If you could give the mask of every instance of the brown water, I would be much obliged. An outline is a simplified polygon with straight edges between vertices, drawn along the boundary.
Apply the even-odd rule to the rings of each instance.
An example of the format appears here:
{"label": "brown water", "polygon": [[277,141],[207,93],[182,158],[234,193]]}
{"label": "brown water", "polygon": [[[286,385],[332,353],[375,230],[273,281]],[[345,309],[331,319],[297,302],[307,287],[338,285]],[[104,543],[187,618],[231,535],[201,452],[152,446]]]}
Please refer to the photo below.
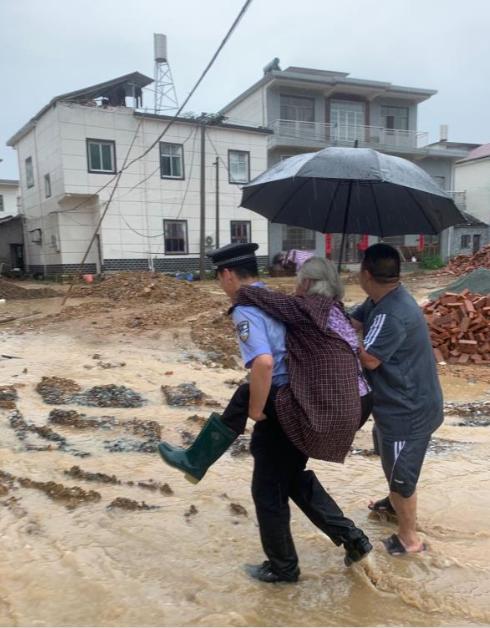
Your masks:
{"label": "brown water", "polygon": [[[101,499],[70,510],[41,491],[16,484],[0,500],[0,626],[155,626],[184,625],[217,626],[416,625],[480,625],[490,623],[490,480],[489,455],[490,427],[460,427],[458,416],[450,416],[438,433],[439,449],[427,457],[420,484],[420,530],[431,551],[414,557],[389,558],[379,541],[394,531],[393,523],[369,519],[366,508],[367,499],[386,494],[378,457],[351,455],[344,466],[315,462],[310,465],[345,510],[369,535],[376,546],[368,561],[349,569],[343,566],[343,554],[292,505],[292,526],[303,573],[299,584],[269,586],[251,581],[242,570],[242,564],[263,560],[250,492],[251,457],[225,455],[195,487],[179,474],[165,467],[156,453],[108,452],[104,442],[118,439],[126,445],[138,439],[122,428],[85,430],[50,425],[69,442],[68,451],[25,449],[29,446],[45,446],[49,443],[31,433],[21,442],[9,424],[10,410],[0,410],[0,469],[15,476],[43,482],[50,481],[100,492]],[[160,385],[193,381],[215,401],[223,404],[233,390],[224,380],[240,377],[241,372],[205,367],[186,330],[112,336],[102,323],[94,325],[88,320],[71,322],[18,335],[7,329],[0,336],[0,353],[19,357],[0,360],[0,384],[18,384],[18,408],[27,422],[43,426],[53,406],[45,405],[34,388],[43,375],[71,378],[84,388],[98,384],[125,384],[146,397],[147,405],[136,409],[86,408],[66,405],[91,417],[112,416],[122,421],[135,418],[158,420],[164,438],[180,445],[182,429],[195,433],[198,425],[186,419],[193,414],[205,415],[210,408],[169,408],[163,400]],[[490,385],[449,377],[444,379],[446,400],[467,401],[490,399]],[[76,464],[84,471],[116,475],[121,485],[74,479],[63,473]],[[134,511],[106,508],[118,496],[159,508]],[[172,496],[125,483],[151,480],[171,485]],[[367,427],[359,435],[355,447],[370,448],[370,433]],[[92,354],[100,354],[103,361],[127,365],[103,369]],[[247,515],[232,513],[231,503],[245,507]],[[75,450],[92,454],[83,458],[73,455]]]}

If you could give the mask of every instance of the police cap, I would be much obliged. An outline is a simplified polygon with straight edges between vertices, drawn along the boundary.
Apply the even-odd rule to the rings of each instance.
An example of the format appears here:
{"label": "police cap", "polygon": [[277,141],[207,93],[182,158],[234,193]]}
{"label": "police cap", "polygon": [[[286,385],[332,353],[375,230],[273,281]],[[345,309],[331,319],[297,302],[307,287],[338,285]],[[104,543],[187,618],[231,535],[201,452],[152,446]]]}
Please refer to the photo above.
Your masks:
{"label": "police cap", "polygon": [[239,243],[235,244],[229,244],[214,250],[207,252],[207,255],[211,260],[217,270],[225,268],[231,268],[241,266],[251,261],[256,260],[255,252],[258,248],[258,244],[254,243]]}

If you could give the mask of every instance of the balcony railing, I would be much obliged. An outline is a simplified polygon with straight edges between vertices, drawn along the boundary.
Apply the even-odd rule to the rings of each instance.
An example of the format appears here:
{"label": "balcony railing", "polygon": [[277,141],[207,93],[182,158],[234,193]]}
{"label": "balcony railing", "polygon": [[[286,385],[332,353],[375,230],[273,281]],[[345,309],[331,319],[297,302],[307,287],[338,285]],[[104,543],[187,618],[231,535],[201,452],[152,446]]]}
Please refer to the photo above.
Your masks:
{"label": "balcony railing", "polygon": [[284,143],[284,140],[292,140],[291,144],[307,144],[311,142],[317,144],[347,146],[353,146],[357,139],[358,146],[396,148],[404,150],[418,149],[428,143],[428,133],[416,131],[396,129],[389,129],[377,126],[355,125],[341,125],[325,123],[278,119],[270,125],[275,134],[270,139],[271,144]]}

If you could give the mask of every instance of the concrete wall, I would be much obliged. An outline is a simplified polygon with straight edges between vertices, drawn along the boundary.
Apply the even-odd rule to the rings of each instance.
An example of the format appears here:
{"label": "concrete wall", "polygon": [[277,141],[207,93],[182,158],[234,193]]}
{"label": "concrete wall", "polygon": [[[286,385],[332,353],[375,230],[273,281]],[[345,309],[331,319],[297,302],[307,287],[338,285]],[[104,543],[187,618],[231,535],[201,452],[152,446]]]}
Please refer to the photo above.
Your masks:
{"label": "concrete wall", "polygon": [[[473,236],[477,234],[481,235],[480,244],[480,248],[486,245],[490,242],[490,227],[486,226],[474,225],[476,226],[459,226],[453,228],[449,246],[450,256],[451,257],[462,254],[467,255],[473,254]],[[470,235],[470,243],[468,247],[462,247],[462,243],[461,240],[463,235]]]}
{"label": "concrete wall", "polygon": [[266,126],[266,87],[261,87],[226,112],[227,121],[239,124],[246,124]]}
{"label": "concrete wall", "polygon": [[465,191],[466,208],[468,212],[486,223],[490,223],[490,158],[485,158],[480,160],[457,163],[455,169],[454,189],[458,191]]}
{"label": "concrete wall", "polygon": [[18,214],[17,198],[20,194],[20,191],[17,185],[5,184],[0,181],[0,196],[2,196],[3,202],[3,208],[0,212],[0,219],[10,215],[10,216],[14,216]]}

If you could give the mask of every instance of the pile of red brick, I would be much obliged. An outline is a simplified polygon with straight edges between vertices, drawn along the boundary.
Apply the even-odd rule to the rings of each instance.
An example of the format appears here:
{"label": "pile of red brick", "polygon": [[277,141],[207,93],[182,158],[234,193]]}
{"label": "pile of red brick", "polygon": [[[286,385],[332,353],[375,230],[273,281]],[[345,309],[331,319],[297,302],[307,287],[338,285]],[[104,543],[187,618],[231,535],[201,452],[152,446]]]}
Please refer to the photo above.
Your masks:
{"label": "pile of red brick", "polygon": [[446,272],[458,276],[472,271],[481,267],[490,269],[490,245],[487,245],[472,255],[459,255],[449,261],[443,272]]}
{"label": "pile of red brick", "polygon": [[437,362],[445,361],[451,364],[475,364],[490,363],[490,296],[482,296],[465,290],[459,294],[448,292],[423,307],[424,314],[429,327],[432,344]]}

